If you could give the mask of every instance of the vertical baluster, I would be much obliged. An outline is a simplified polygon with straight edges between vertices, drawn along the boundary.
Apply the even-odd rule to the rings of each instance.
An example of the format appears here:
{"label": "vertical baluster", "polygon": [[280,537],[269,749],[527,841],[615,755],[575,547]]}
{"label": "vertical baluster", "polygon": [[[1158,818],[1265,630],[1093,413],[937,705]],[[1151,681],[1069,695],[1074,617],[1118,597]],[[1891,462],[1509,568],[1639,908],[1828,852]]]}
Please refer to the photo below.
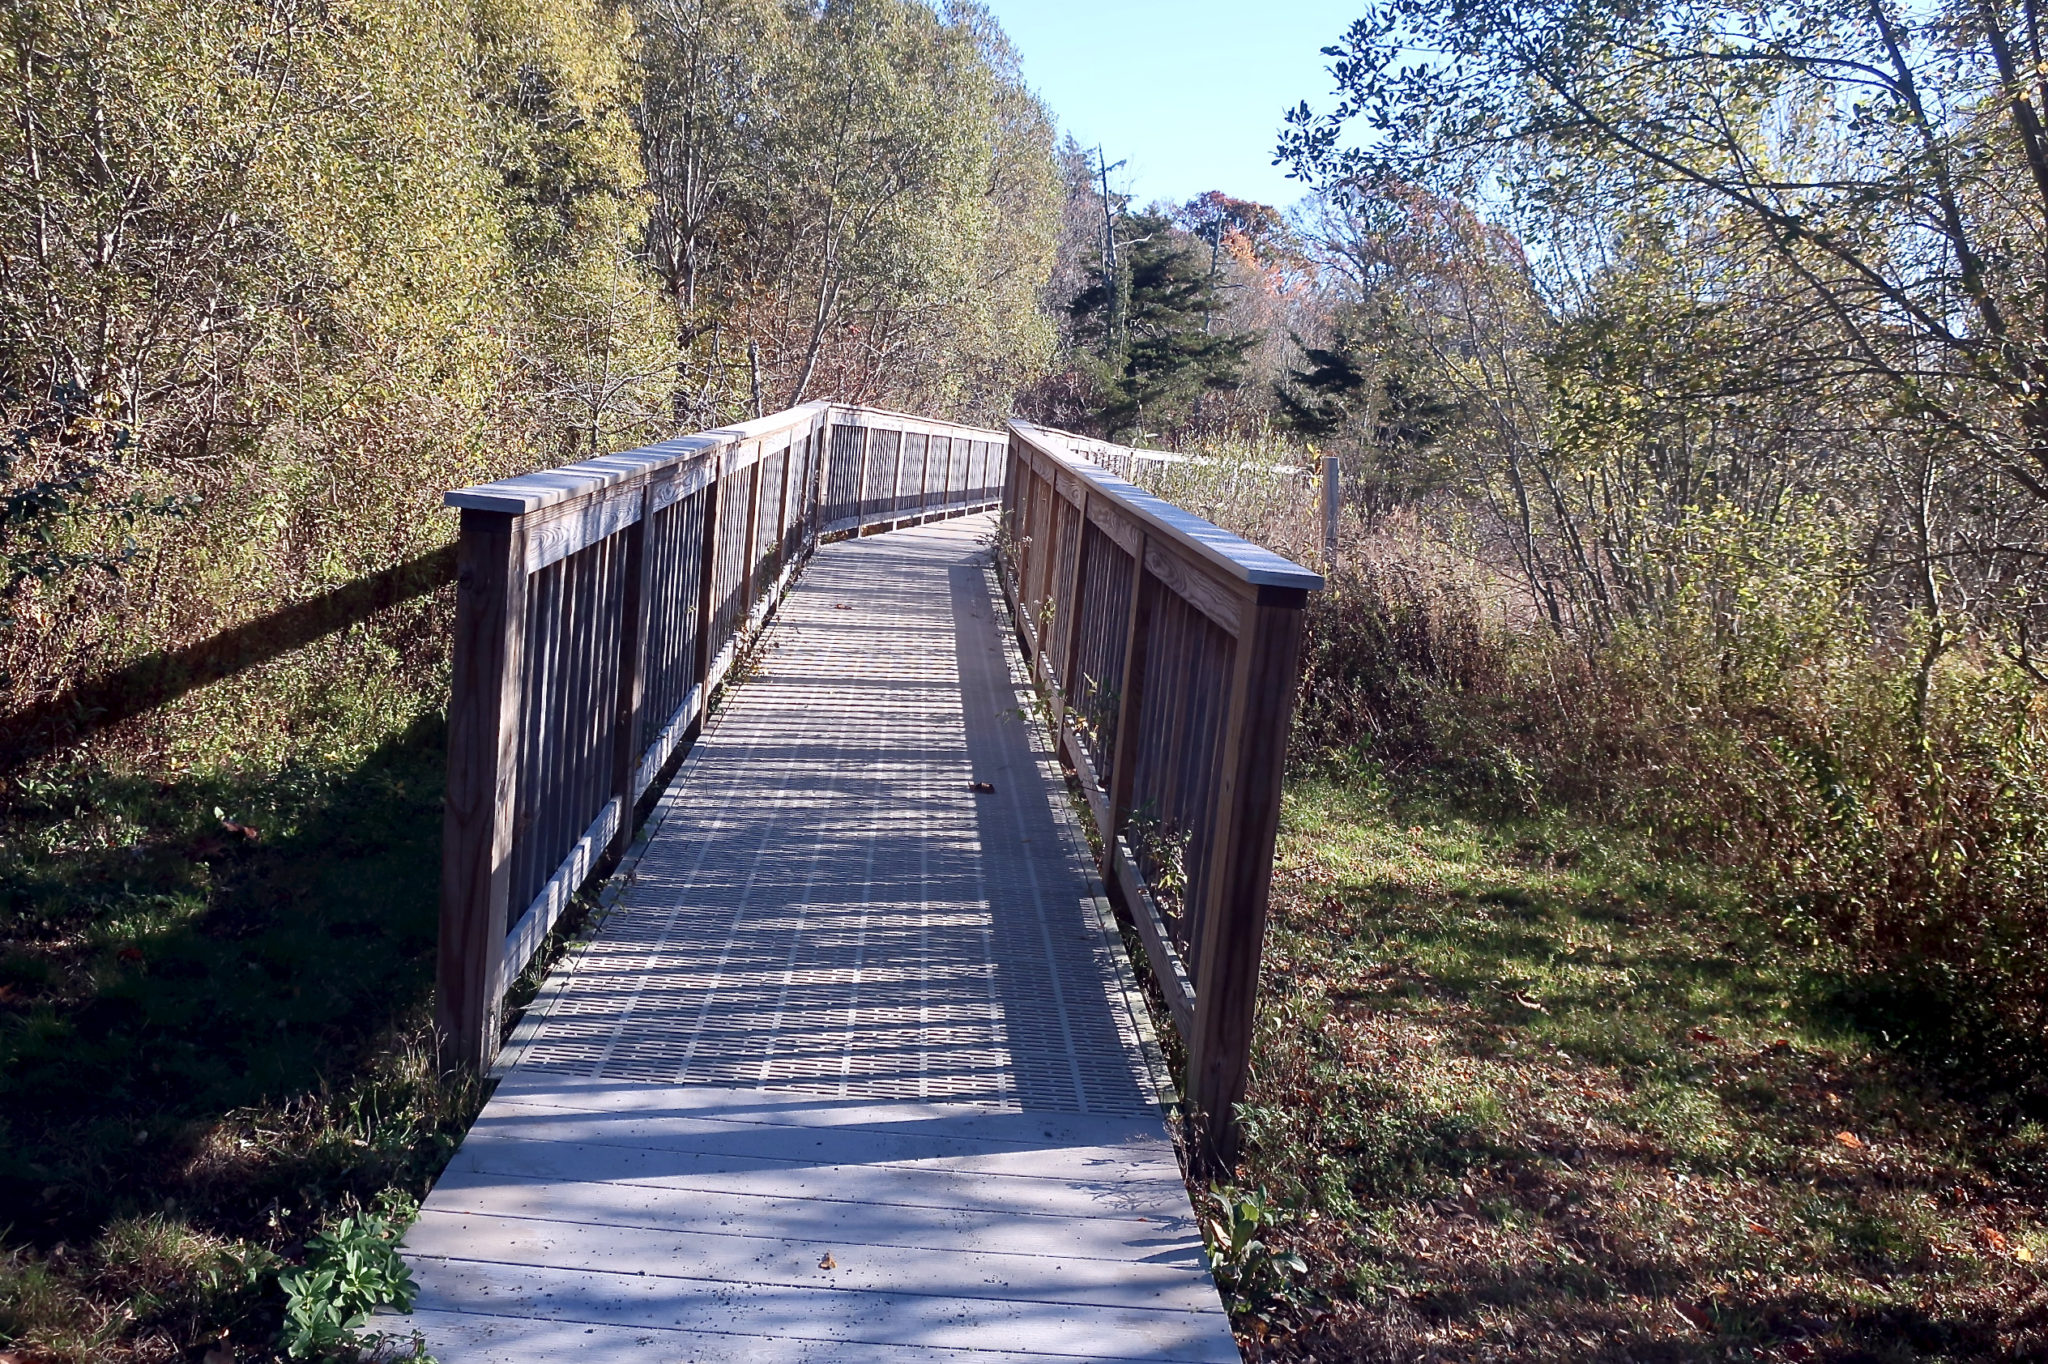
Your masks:
{"label": "vertical baluster", "polygon": [[723,522],[724,469],[728,447],[713,451],[708,456],[710,478],[703,493],[698,569],[695,678],[698,694],[696,721],[700,726],[708,709],[711,668],[715,660],[714,628],[717,598],[720,528]]}
{"label": "vertical baluster", "polygon": [[643,706],[647,690],[647,650],[654,581],[654,547],[648,543],[654,488],[650,482],[639,491],[639,517],[621,533],[623,553],[617,702],[612,734],[613,796],[620,801],[620,821],[607,852],[622,854],[632,838],[635,808],[641,793],[636,779],[642,750]]}
{"label": "vertical baluster", "polygon": [[1146,535],[1139,534],[1133,555],[1127,619],[1122,628],[1124,655],[1108,784],[1110,829],[1103,831],[1105,840],[1112,848],[1130,813],[1133,797],[1133,783],[1138,760],[1149,656],[1148,643],[1155,613],[1152,584],[1145,569]]}

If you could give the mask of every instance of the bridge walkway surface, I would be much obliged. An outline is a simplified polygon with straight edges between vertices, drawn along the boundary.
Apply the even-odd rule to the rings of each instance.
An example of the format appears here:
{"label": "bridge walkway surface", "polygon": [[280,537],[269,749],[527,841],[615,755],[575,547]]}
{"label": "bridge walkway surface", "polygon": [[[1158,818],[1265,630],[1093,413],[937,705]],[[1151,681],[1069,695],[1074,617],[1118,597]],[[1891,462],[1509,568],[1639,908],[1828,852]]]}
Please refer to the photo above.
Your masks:
{"label": "bridge walkway surface", "polygon": [[443,1364],[551,1359],[962,1364],[1058,1360],[1237,1360],[1160,1104],[1166,1081],[1133,977],[1093,871],[995,583],[987,515],[825,545],[789,591],[746,681],[734,688],[662,798],[613,910],[546,984],[515,1035],[504,1078],[405,1239],[420,1292],[414,1313],[381,1327],[420,1331]]}

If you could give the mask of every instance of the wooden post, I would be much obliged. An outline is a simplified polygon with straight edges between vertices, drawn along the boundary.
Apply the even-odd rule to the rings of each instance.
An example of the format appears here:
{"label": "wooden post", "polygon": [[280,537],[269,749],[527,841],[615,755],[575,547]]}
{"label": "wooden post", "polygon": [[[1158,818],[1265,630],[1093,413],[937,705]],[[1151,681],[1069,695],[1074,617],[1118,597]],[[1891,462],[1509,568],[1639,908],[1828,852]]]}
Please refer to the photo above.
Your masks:
{"label": "wooden post", "polygon": [[697,723],[700,728],[709,703],[709,676],[717,650],[711,637],[716,615],[716,582],[724,484],[725,449],[721,448],[710,454],[711,476],[706,488],[700,554],[700,584],[697,611],[695,678],[699,688]]}
{"label": "wooden post", "polygon": [[1295,588],[1260,587],[1244,605],[1222,754],[1223,767],[1197,952],[1193,1035],[1189,1040],[1188,1080],[1191,1100],[1201,1119],[1203,1140],[1197,1154],[1212,1172],[1228,1171],[1238,1149],[1234,1107],[1244,1098],[1248,1077],[1257,983],[1266,919],[1272,853],[1277,831],[1287,731],[1291,714],[1305,592]]}
{"label": "wooden post", "polygon": [[441,1069],[484,1070],[497,1054],[504,980],[504,960],[523,680],[527,584],[524,523],[517,515],[465,509],[461,514],[447,748],[448,767],[436,981],[436,1034]]}
{"label": "wooden post", "polygon": [[866,504],[868,489],[868,478],[872,449],[873,428],[863,425],[859,427],[861,444],[859,466],[854,493],[854,520],[853,534],[857,539],[866,529]]}
{"label": "wooden post", "polygon": [[640,491],[638,520],[620,532],[623,538],[621,621],[621,652],[618,695],[613,738],[614,795],[620,802],[619,824],[606,851],[613,855],[623,854],[633,838],[635,809],[640,795],[636,780],[642,751],[641,740],[645,665],[653,556],[647,552],[646,539],[653,502],[653,487],[651,479]]}
{"label": "wooden post", "polygon": [[784,452],[780,482],[777,492],[777,510],[772,527],[775,571],[779,575],[789,558],[790,498],[791,487],[798,477],[796,466],[800,451],[808,445],[807,437],[801,444],[793,433],[789,445]]}
{"label": "wooden post", "polygon": [[809,477],[806,482],[808,500],[804,509],[803,532],[799,547],[799,558],[807,558],[814,550],[825,513],[829,489],[829,478],[835,438],[829,409],[827,414],[820,419],[814,435],[813,455]]}
{"label": "wooden post", "polygon": [[1338,551],[1341,499],[1339,460],[1336,456],[1324,456],[1322,462],[1322,500],[1324,543],[1324,566],[1327,574],[1335,571]]}
{"label": "wooden post", "polygon": [[1149,574],[1144,566],[1149,540],[1140,532],[1134,554],[1122,676],[1111,757],[1105,785],[1111,827],[1101,831],[1110,858],[1115,856],[1115,840],[1130,812],[1145,684],[1146,651],[1153,612]]}
{"label": "wooden post", "polygon": [[749,468],[746,527],[741,565],[742,580],[745,584],[740,617],[743,622],[752,609],[762,585],[758,579],[759,540],[758,534],[762,488],[763,452],[757,443],[754,461]]}
{"label": "wooden post", "polygon": [[1013,538],[1020,533],[1016,529],[1017,490],[1019,483],[1020,440],[1013,431],[1007,440],[1004,455],[1004,473],[999,502],[1001,516],[1010,522]]}
{"label": "wooden post", "polygon": [[898,431],[897,436],[897,452],[889,502],[888,519],[892,527],[902,511],[903,489],[903,477],[908,431]]}
{"label": "wooden post", "polygon": [[[1088,508],[1091,494],[1084,484],[1076,519],[1076,542],[1073,568],[1063,585],[1065,603],[1056,608],[1056,615],[1064,617],[1058,636],[1059,646],[1051,656],[1057,662],[1060,684],[1051,697],[1054,735],[1058,734],[1072,695],[1076,693],[1080,684],[1075,675],[1079,647],[1078,612],[1087,578]],[[1098,782],[1107,774],[1097,773]]]}
{"label": "wooden post", "polygon": [[[1063,543],[1055,544],[1056,553],[1048,573],[1048,598],[1053,604],[1053,625],[1044,673],[1047,684],[1057,681],[1052,700],[1055,735],[1071,693],[1078,684],[1073,674],[1073,657],[1078,642],[1077,617],[1080,601],[1082,559],[1087,539],[1087,487],[1083,484],[1080,504],[1068,503],[1055,482],[1053,509],[1055,527],[1063,523],[1063,507],[1074,507],[1073,533],[1075,540],[1072,567],[1065,575],[1060,573]],[[1064,531],[1054,539],[1064,542]]]}

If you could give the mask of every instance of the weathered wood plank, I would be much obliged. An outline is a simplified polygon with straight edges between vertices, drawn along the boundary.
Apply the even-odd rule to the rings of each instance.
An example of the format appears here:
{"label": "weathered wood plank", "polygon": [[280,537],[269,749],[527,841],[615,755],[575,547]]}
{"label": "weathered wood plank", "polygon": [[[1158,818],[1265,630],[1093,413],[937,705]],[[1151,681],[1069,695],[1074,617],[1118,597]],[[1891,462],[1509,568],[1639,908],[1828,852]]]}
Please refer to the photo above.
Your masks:
{"label": "weathered wood plank", "polygon": [[[833,1289],[1190,1312],[1208,1310],[1216,1292],[1203,1266],[1128,1259],[1083,1258],[999,1250],[936,1249],[917,1245],[875,1243],[850,1226],[837,1236],[766,1237],[701,1227],[687,1233],[566,1218],[511,1216],[428,1209],[406,1233],[405,1247],[410,1254],[466,1261],[625,1273],[687,1273],[689,1278],[734,1284],[792,1288],[829,1284]],[[821,1275],[820,1262],[829,1252],[836,1269]]]}
{"label": "weathered wood plank", "polygon": [[1139,1260],[1201,1272],[1206,1264],[1199,1232],[1193,1217],[1064,1217],[1042,1212],[994,1215],[978,1210],[923,1207],[753,1193],[693,1192],[689,1198],[657,1198],[639,1185],[452,1172],[436,1185],[431,1206],[448,1212],[575,1221],[595,1225],[643,1228],[674,1236],[700,1233],[912,1247],[960,1253],[997,1252],[1122,1263]]}
{"label": "weathered wood plank", "polygon": [[526,588],[524,530],[515,517],[484,511],[464,511],[459,542],[443,845],[442,890],[436,982],[436,1030],[442,1065],[483,1068],[495,1053],[504,985],[502,946],[509,888],[523,665]]}
{"label": "weathered wood plank", "polygon": [[1196,1023],[1190,1046],[1188,1092],[1203,1117],[1210,1156],[1225,1167],[1234,1159],[1238,1134],[1232,1114],[1248,1083],[1258,970],[1266,923],[1271,863],[1279,816],[1281,788],[1301,632],[1302,594],[1290,589],[1263,588],[1238,648],[1231,714],[1226,734],[1224,782],[1202,923],[1203,941],[1196,954]]}
{"label": "weathered wood plank", "polygon": [[1176,1187],[1180,1178],[1179,1161],[1155,1123],[1128,1122],[1126,1140],[1082,1145],[1065,1142],[995,1142],[866,1126],[759,1124],[696,1117],[678,1102],[677,1111],[651,1114],[570,1112],[514,1102],[498,1102],[473,1126],[472,1142],[557,1142],[803,1165],[828,1156],[835,1161],[923,1170],[968,1171],[994,1176],[1127,1183],[1152,1179]]}
{"label": "weathered wood plank", "polygon": [[459,1358],[467,1364],[520,1364],[569,1359],[606,1364],[859,1364],[1055,1364],[1064,1359],[1083,1359],[1100,1364],[1136,1364],[1137,1360],[1157,1361],[1163,1355],[1113,1356],[1094,1351],[1082,1356],[971,1348],[955,1349],[715,1332],[698,1327],[616,1326],[573,1319],[551,1320],[474,1311],[423,1310],[411,1318],[381,1317],[376,1328],[405,1334],[399,1327],[420,1329],[441,1359]]}
{"label": "weathered wood plank", "polygon": [[834,1345],[914,1343],[935,1348],[971,1348],[997,1340],[1028,1342],[1036,1349],[1051,1354],[1172,1358],[1194,1364],[1236,1364],[1239,1354],[1227,1335],[1219,1339],[1210,1313],[844,1290],[831,1286],[831,1270],[819,1269],[817,1287],[735,1284],[654,1273],[622,1274],[421,1258],[413,1263],[423,1309],[521,1314],[546,1319],[769,1336],[798,1336]]}
{"label": "weathered wood plank", "polygon": [[1240,634],[1243,609],[1242,589],[1233,590],[1159,540],[1148,537],[1145,550],[1147,570],[1165,586],[1204,614],[1233,636]]}
{"label": "weathered wood plank", "polygon": [[874,1098],[825,1096],[800,1090],[690,1086],[680,1096],[669,1087],[551,1072],[518,1071],[507,1076],[494,1092],[494,1101],[561,1113],[685,1116],[694,1121],[727,1123],[739,1126],[789,1126],[807,1129],[865,1128],[888,1132],[914,1131],[926,1140],[967,1142],[979,1149],[1005,1147],[1036,1149],[1048,1146],[1124,1146],[1164,1140],[1147,1114],[1135,1118],[1127,1113],[1087,1113],[1064,1109],[1019,1110],[990,1104],[879,1100]]}
{"label": "weathered wood plank", "polygon": [[481,1139],[466,1142],[449,1167],[463,1172],[555,1180],[583,1179],[636,1184],[651,1190],[765,1194],[935,1208],[962,1208],[994,1213],[1170,1217],[1182,1215],[1186,1205],[1185,1189],[1148,1179],[1125,1180],[1108,1171],[1090,1182],[1005,1174],[1000,1158],[900,1165],[789,1161],[734,1154],[667,1151],[561,1142],[526,1142]]}

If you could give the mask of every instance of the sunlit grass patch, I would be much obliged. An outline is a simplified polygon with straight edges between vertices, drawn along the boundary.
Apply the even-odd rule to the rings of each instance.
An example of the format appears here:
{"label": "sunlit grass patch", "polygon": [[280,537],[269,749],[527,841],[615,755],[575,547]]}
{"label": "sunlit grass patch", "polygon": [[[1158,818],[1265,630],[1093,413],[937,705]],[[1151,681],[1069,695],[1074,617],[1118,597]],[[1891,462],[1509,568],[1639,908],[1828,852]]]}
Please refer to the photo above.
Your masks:
{"label": "sunlit grass patch", "polygon": [[1555,820],[1489,823],[1369,787],[1306,781],[1291,790],[1283,821],[1241,1182],[1271,1194],[1281,1241],[1306,1259],[1310,1283],[1260,1340],[1266,1357],[1373,1359],[2017,1359],[2047,1349],[2041,1126],[1949,1095],[1837,1006],[1827,953],[1788,945],[1727,880],[1709,870],[1658,859],[1623,835]]}

